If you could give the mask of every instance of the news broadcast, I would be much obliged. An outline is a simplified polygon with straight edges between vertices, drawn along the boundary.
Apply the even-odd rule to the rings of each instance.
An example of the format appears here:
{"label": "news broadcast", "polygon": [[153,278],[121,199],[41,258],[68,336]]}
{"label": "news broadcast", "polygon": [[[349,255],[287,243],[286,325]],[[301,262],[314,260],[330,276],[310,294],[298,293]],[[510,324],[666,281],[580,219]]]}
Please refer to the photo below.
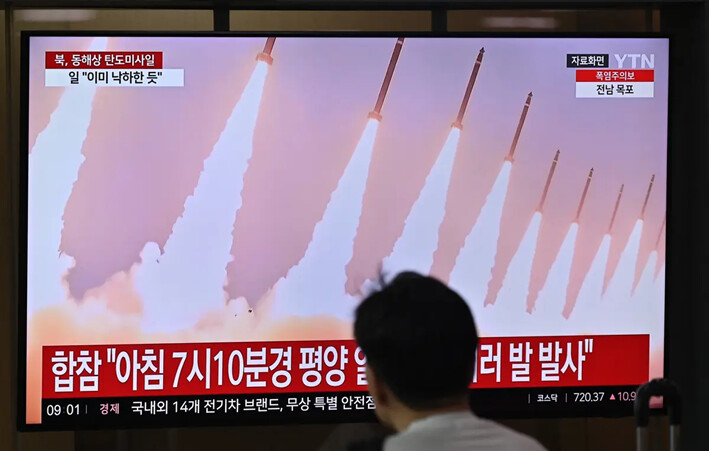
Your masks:
{"label": "news broadcast", "polygon": [[637,386],[664,373],[665,261],[669,41],[664,38],[597,38],[322,35],[71,35],[25,34],[24,113],[26,232],[20,299],[20,419],[24,427],[51,429],[374,421],[375,403],[367,393],[366,358],[353,339],[354,309],[379,280],[409,269],[436,277],[458,292],[471,307],[481,337],[470,394],[475,412],[490,417],[557,416],[618,416],[631,414]]}

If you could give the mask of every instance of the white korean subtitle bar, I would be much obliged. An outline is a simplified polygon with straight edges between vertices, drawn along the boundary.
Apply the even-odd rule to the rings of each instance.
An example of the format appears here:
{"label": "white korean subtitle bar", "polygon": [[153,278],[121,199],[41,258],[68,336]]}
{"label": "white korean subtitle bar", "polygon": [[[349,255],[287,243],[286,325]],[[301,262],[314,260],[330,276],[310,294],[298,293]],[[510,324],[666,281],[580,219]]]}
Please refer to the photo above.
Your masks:
{"label": "white korean subtitle bar", "polygon": [[45,69],[45,87],[54,87],[91,86],[100,87],[184,87],[184,69],[66,69]]}
{"label": "white korean subtitle bar", "polygon": [[620,81],[608,82],[598,81],[600,82],[576,82],[576,98],[653,98],[654,96],[654,82],[624,82]]}

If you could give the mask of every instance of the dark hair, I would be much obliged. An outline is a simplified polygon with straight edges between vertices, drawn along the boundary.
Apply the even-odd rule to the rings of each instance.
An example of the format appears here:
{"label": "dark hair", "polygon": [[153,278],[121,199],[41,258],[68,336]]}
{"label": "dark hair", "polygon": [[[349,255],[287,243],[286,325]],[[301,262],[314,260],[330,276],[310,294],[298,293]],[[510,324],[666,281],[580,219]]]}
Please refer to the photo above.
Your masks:
{"label": "dark hair", "polygon": [[403,272],[387,283],[380,277],[381,287],[367,296],[357,309],[354,330],[355,337],[367,359],[368,365],[402,403],[413,409],[424,409],[441,407],[458,397],[466,395],[473,376],[478,337],[472,314],[467,304],[458,294],[436,279],[413,272]]}

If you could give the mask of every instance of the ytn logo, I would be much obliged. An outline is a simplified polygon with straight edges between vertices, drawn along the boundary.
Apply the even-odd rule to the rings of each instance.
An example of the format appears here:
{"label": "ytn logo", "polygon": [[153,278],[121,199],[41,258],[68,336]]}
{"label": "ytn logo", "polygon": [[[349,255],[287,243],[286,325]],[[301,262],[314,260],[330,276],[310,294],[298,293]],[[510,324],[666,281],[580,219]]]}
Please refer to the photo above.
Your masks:
{"label": "ytn logo", "polygon": [[622,55],[618,54],[614,54],[619,69],[629,68],[632,69],[654,69],[655,65],[654,60],[654,54],[624,54]]}

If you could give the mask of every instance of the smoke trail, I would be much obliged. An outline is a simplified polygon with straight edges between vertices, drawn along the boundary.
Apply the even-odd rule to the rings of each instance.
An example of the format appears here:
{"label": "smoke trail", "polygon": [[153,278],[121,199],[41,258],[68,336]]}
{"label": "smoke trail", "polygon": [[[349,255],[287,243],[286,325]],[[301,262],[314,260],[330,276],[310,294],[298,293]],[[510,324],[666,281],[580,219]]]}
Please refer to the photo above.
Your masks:
{"label": "smoke trail", "polygon": [[665,263],[663,262],[657,277],[654,282],[654,289],[652,295],[652,301],[654,310],[650,340],[650,350],[662,349],[664,345],[665,306]]}
{"label": "smoke trail", "polygon": [[600,246],[585,277],[576,299],[575,305],[570,317],[576,331],[584,333],[598,330],[594,328],[609,320],[604,321],[605,314],[601,314],[602,307],[608,304],[602,302],[604,280],[611,244],[612,238],[610,234],[605,234]]}
{"label": "smoke trail", "polygon": [[471,306],[483,302],[487,294],[488,284],[491,278],[496,255],[502,212],[509,183],[512,162],[505,161],[499,173],[476,222],[466,239],[450,277],[450,285],[459,292]]}
{"label": "smoke trail", "polygon": [[520,309],[526,311],[526,301],[528,297],[534,258],[536,252],[537,244],[542,218],[542,212],[535,212],[519,246],[509,265],[495,304],[510,310]]}
{"label": "smoke trail", "polygon": [[312,239],[302,259],[276,284],[276,293],[271,310],[272,316],[283,316],[287,315],[304,316],[327,314],[344,319],[351,319],[356,299],[345,293],[346,277],[346,266],[352,257],[355,237],[359,223],[372,153],[379,122],[374,119],[370,119],[350,160],[332,195],[322,218],[315,227]]}
{"label": "smoke trail", "polygon": [[638,256],[643,227],[643,219],[638,219],[622,253],[614,273],[604,294],[604,298],[614,302],[625,301],[629,300],[631,296]]}
{"label": "smoke trail", "polygon": [[658,255],[657,250],[651,252],[639,279],[637,286],[632,297],[633,301],[644,302],[651,302],[653,297],[652,294],[654,289],[655,279],[654,274],[657,263]]}
{"label": "smoke trail", "polygon": [[533,303],[533,312],[535,324],[541,334],[551,331],[559,332],[567,326],[567,321],[563,314],[566,301],[566,297],[575,249],[578,230],[578,223],[572,223],[553,263],[548,273],[543,287],[537,295],[537,299]]}
{"label": "smoke trail", "polygon": [[223,307],[225,300],[224,286],[226,277],[226,267],[231,259],[231,254],[235,217],[242,204],[243,178],[253,151],[253,136],[268,68],[266,62],[258,62],[254,71],[213,150],[206,160],[193,194],[186,199],[182,216],[175,223],[162,255],[158,255],[157,245],[148,242],[141,256],[142,264],[136,275],[136,287],[144,301],[144,328],[151,331],[173,331],[192,326],[199,320],[199,316],[208,310]]}
{"label": "smoke trail", "polygon": [[393,251],[384,261],[383,268],[388,274],[394,274],[404,270],[412,270],[428,275],[433,262],[433,255],[438,245],[438,231],[445,214],[445,207],[450,179],[461,130],[453,127],[436,161],[427,178],[424,186],[418,198],[414,204],[407,218],[402,234],[395,244]]}
{"label": "smoke trail", "polygon": [[[61,239],[64,225],[63,214],[79,175],[79,170],[85,159],[82,149],[92,117],[92,106],[96,91],[96,85],[78,85],[66,88],[47,126],[38,136],[29,157],[28,190],[28,272],[27,289],[29,314],[42,307],[67,299],[69,294],[63,283],[67,271],[75,265],[74,259],[60,251]],[[94,38],[88,51],[101,51],[107,48],[107,38]]]}
{"label": "smoke trail", "polygon": [[476,316],[479,320],[481,327],[487,335],[500,336],[523,336],[529,334],[532,317],[527,311],[525,302],[527,298],[532,271],[533,258],[536,252],[537,242],[543,216],[541,212],[535,212],[518,248],[509,265],[500,290],[497,295],[495,303],[486,305],[478,309]]}
{"label": "smoke trail", "polygon": [[655,250],[650,254],[632,299],[629,303],[627,322],[631,327],[629,333],[650,334],[650,351],[660,349],[664,346],[664,264],[661,271],[662,279],[655,280],[654,274],[658,259],[658,252]]}

